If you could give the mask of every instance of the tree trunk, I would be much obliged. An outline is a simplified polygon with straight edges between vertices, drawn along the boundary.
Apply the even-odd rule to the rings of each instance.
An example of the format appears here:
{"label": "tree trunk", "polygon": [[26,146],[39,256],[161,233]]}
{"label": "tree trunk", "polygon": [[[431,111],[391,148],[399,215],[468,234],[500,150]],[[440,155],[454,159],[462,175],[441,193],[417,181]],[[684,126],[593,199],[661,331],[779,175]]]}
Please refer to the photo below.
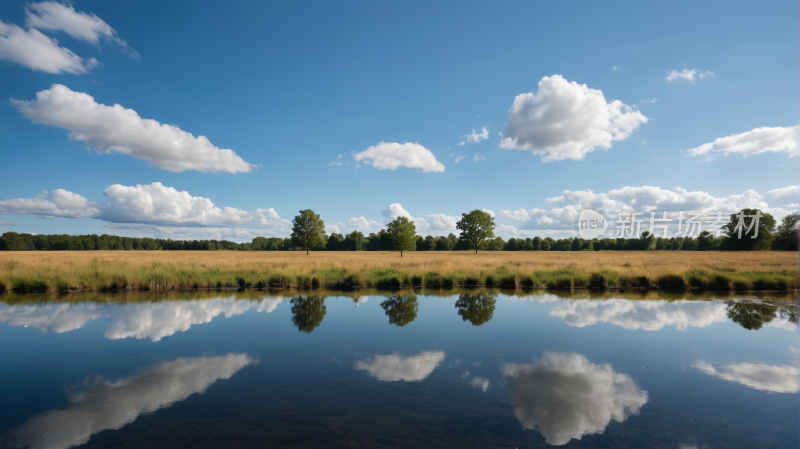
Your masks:
{"label": "tree trunk", "polygon": [[401,259],[402,257],[402,250],[400,251],[401,253]]}

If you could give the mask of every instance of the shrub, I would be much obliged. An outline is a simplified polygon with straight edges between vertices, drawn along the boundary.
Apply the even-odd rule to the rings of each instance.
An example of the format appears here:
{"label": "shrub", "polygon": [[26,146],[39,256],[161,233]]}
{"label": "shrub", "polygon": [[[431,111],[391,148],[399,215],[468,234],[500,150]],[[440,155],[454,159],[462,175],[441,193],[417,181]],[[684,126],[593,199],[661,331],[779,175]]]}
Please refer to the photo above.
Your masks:
{"label": "shrub", "polygon": [[719,290],[730,291],[734,289],[734,285],[729,278],[723,275],[715,275],[707,285],[707,288],[714,290]]}
{"label": "shrub", "polygon": [[516,288],[517,286],[516,277],[514,276],[507,276],[500,279],[500,286],[504,288]]}
{"label": "shrub", "polygon": [[471,276],[469,276],[464,279],[463,284],[464,286],[468,286],[472,287],[477,286],[479,282],[478,278]]}
{"label": "shrub", "polygon": [[454,285],[454,280],[450,277],[444,277],[442,280],[442,287],[448,289],[452,289]]}
{"label": "shrub", "polygon": [[494,286],[496,282],[493,276],[492,275],[488,275],[485,279],[485,284],[487,287]]}
{"label": "shrub", "polygon": [[425,276],[425,286],[429,288],[442,288],[442,278],[439,274],[435,273],[427,273]]}
{"label": "shrub", "polygon": [[535,284],[533,278],[530,276],[523,276],[520,280],[520,286],[524,288],[533,288]]}
{"label": "shrub", "polygon": [[421,286],[423,281],[422,276],[418,275],[414,275],[412,276],[411,277],[411,284],[416,287],[417,287]]}
{"label": "shrub", "polygon": [[591,289],[607,290],[609,286],[607,277],[600,273],[593,273],[590,278],[589,285]]}
{"label": "shrub", "polygon": [[639,276],[637,279],[637,285],[641,288],[647,289],[651,289],[652,288],[651,281],[647,276]]}
{"label": "shrub", "polygon": [[561,278],[556,281],[556,287],[559,289],[570,289],[570,290],[574,288],[574,281],[571,277],[569,278]]}
{"label": "shrub", "polygon": [[667,275],[664,275],[658,278],[658,286],[660,289],[677,290],[685,290],[687,286],[686,280],[680,275],[671,274]]}
{"label": "shrub", "polygon": [[311,287],[314,288],[319,288],[320,286],[320,281],[318,277],[313,277],[311,280]]}
{"label": "shrub", "polygon": [[738,279],[733,281],[733,289],[736,291],[747,291],[752,290],[752,284],[747,280],[742,279]]}

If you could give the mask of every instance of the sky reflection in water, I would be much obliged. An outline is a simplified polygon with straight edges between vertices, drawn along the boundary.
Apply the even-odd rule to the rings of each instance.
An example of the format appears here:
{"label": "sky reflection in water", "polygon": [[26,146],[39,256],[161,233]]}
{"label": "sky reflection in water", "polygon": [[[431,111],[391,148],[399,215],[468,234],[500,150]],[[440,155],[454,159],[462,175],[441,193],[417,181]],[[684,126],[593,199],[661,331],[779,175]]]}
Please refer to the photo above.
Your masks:
{"label": "sky reflection in water", "polygon": [[[727,297],[708,300],[703,295],[662,297],[652,294],[549,294],[476,290],[431,293],[358,291],[354,293],[284,292],[280,295],[257,292],[173,294],[166,297],[89,295],[60,302],[45,297],[5,295],[0,303],[0,335],[4,365],[0,390],[13,405],[0,415],[0,445],[8,447],[68,448],[88,443],[111,447],[122,441],[155,446],[166,441],[230,443],[232,425],[242,445],[269,442],[288,446],[321,445],[350,442],[352,446],[465,444],[480,446],[491,443],[536,447],[619,443],[660,447],[744,446],[767,440],[775,447],[796,447],[798,440],[797,302],[785,297]],[[196,429],[180,438],[178,429],[188,426]]]}

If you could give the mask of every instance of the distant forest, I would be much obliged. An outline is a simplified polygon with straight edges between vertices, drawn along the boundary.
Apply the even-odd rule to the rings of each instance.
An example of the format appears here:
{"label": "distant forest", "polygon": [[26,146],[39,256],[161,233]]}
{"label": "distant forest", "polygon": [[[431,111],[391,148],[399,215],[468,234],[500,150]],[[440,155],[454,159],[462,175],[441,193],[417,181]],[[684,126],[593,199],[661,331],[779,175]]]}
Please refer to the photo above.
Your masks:
{"label": "distant forest", "polygon": [[[790,229],[782,233],[781,229],[769,236],[763,236],[759,241],[759,245],[742,247],[737,240],[724,237],[714,237],[705,232],[697,238],[661,238],[644,231],[640,238],[609,238],[586,240],[579,238],[553,239],[549,237],[511,238],[506,241],[499,237],[481,243],[479,249],[485,251],[542,251],[663,250],[667,251],[684,250],[798,250],[797,234]],[[110,235],[35,235],[22,233],[6,232],[0,238],[0,250],[25,251],[80,251],[103,250],[184,250],[275,251],[299,251],[304,249],[290,238],[258,237],[247,243],[240,243],[224,240],[181,240],[122,237]],[[334,233],[326,236],[324,246],[318,245],[311,249],[319,251],[390,251],[394,249],[391,238],[385,230],[364,236],[359,230],[346,235]],[[416,236],[416,251],[445,251],[474,249],[470,243],[451,233],[447,236]]]}

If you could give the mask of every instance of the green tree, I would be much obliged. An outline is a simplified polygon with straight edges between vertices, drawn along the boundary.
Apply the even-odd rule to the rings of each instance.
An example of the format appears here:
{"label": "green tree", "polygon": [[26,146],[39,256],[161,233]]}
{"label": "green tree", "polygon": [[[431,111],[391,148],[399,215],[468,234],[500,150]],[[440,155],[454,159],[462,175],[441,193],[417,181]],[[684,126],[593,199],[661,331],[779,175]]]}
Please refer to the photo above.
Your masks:
{"label": "green tree", "polygon": [[778,307],[770,304],[741,301],[734,301],[730,300],[726,302],[726,313],[727,317],[747,330],[758,330],[765,324],[771,322],[777,315]]}
{"label": "green tree", "polygon": [[698,236],[696,240],[697,240],[697,250],[704,251],[711,249],[713,242],[713,236],[710,232],[706,231],[702,231]]}
{"label": "green tree", "polygon": [[800,229],[800,214],[796,213],[787,215],[783,218],[781,224],[778,226],[774,241],[773,242],[772,249],[779,250],[798,251],[798,233]]}
{"label": "green tree", "polygon": [[397,326],[402,327],[412,322],[417,316],[418,308],[418,304],[416,296],[412,294],[397,296],[391,296],[381,303],[380,305],[384,310],[387,317],[389,317],[389,323]]}
{"label": "green tree", "polygon": [[341,234],[336,233],[332,233],[327,240],[326,246],[326,250],[331,251],[337,251],[341,250],[345,240],[345,237]]}
{"label": "green tree", "polygon": [[404,216],[399,216],[387,225],[387,232],[390,236],[393,248],[396,251],[400,251],[401,259],[403,251],[415,251],[417,246],[416,229],[414,223]]}
{"label": "green tree", "polygon": [[492,319],[495,308],[496,300],[494,295],[484,292],[478,293],[467,293],[461,294],[455,304],[455,306],[458,310],[458,314],[462,317],[462,321],[468,321],[475,326],[481,326]]}
{"label": "green tree", "polygon": [[775,233],[776,221],[769,213],[764,213],[757,209],[743,209],[739,213],[731,214],[730,221],[722,227],[727,235],[721,243],[721,249],[738,251],[747,250],[770,250]]}
{"label": "green tree", "polygon": [[490,214],[479,209],[476,209],[469,213],[462,213],[462,219],[456,224],[456,228],[461,231],[461,237],[472,244],[477,255],[480,244],[485,240],[494,238],[494,228],[495,226],[494,219]]}
{"label": "green tree", "polygon": [[657,241],[655,235],[647,231],[644,231],[639,239],[640,249],[648,251],[656,248]]}
{"label": "green tree", "polygon": [[325,243],[324,234],[324,222],[318,215],[309,209],[307,210],[301,210],[298,215],[294,217],[291,237],[294,244],[305,249],[308,255],[310,249],[315,248],[324,247]]}
{"label": "green tree", "polygon": [[347,235],[345,239],[344,245],[345,249],[352,251],[362,251],[364,244],[366,240],[362,232],[358,231],[354,231]]}
{"label": "green tree", "polygon": [[289,301],[292,305],[291,311],[293,324],[297,327],[299,331],[309,334],[320,325],[327,311],[323,297],[315,296],[296,296]]}

